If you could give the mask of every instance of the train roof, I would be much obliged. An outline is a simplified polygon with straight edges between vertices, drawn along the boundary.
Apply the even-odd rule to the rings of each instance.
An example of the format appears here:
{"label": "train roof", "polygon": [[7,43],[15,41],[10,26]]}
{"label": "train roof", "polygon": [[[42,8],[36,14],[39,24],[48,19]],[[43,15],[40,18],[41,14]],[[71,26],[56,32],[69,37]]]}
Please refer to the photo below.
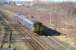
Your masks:
{"label": "train roof", "polygon": [[30,22],[34,22],[33,23],[37,22],[37,20],[33,15],[33,19],[32,16],[28,17],[29,16],[25,16],[19,13],[16,13],[16,16],[20,16],[20,17],[25,19]]}
{"label": "train roof", "polygon": [[29,21],[27,22],[33,24],[35,23],[33,22],[32,21],[28,19],[24,19],[25,21]]}
{"label": "train roof", "polygon": [[34,21],[33,21],[26,16],[18,14],[15,16],[19,16],[22,20],[23,19],[29,23],[34,24]]}

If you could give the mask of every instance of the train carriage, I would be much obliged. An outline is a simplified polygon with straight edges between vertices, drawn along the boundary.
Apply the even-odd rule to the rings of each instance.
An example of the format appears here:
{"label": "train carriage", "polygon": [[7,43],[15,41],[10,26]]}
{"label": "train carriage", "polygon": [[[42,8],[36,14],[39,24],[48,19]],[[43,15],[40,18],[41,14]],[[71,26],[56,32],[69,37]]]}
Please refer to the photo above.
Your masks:
{"label": "train carriage", "polygon": [[21,15],[16,15],[15,17],[18,22],[19,22],[30,31],[34,32],[39,34],[42,30],[42,24],[40,22],[36,21],[35,22],[30,20],[25,16]]}

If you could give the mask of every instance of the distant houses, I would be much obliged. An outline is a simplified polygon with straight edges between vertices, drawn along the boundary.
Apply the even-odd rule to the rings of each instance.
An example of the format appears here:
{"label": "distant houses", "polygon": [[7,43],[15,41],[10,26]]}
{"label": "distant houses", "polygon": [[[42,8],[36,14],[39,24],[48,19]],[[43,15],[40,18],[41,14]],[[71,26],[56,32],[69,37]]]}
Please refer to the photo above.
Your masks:
{"label": "distant houses", "polygon": [[22,5],[27,6],[31,6],[36,3],[48,3],[50,1],[48,0],[2,0],[4,1],[1,0],[1,4],[14,5],[21,6]]}
{"label": "distant houses", "polygon": [[8,5],[12,5],[23,6],[21,5],[28,6],[32,6],[33,4],[33,0],[5,0],[0,3],[2,4]]}

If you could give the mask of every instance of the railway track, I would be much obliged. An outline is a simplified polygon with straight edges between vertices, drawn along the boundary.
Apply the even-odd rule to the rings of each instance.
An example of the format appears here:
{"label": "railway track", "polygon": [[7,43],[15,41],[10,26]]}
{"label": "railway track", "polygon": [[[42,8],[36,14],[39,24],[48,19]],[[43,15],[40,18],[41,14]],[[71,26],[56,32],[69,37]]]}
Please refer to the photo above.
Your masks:
{"label": "railway track", "polygon": [[[44,45],[48,45],[48,46],[45,47],[48,47],[49,50],[71,50],[63,45],[62,43],[60,43],[58,40],[55,39],[53,39],[53,37],[52,38],[44,37],[41,36],[41,38],[37,35],[38,37],[35,36],[36,40],[38,40],[40,44],[40,43]],[[40,46],[36,42],[31,39],[28,42],[30,42],[33,47],[36,48],[36,50],[40,48]],[[21,32],[23,32],[24,33],[24,30],[22,31],[22,29],[24,29],[24,27],[19,28],[21,29]],[[17,29],[19,32],[20,30]],[[45,43],[47,42],[47,44],[44,44]],[[18,24],[17,26],[21,24]],[[34,45],[32,45],[32,42]],[[48,46],[51,46],[51,47],[48,47]],[[22,34],[25,35],[25,34]],[[49,49],[52,48],[52,49]],[[50,40],[48,41],[48,40]],[[49,45],[49,44],[51,44]],[[57,46],[55,47],[55,46]],[[37,48],[37,47],[39,47]],[[30,33],[31,34],[31,33]],[[33,34],[33,33],[32,33]],[[34,36],[34,35],[33,35]],[[37,45],[37,46],[36,45]],[[41,50],[42,50],[42,49]]]}
{"label": "railway track", "polygon": [[[0,48],[4,48],[5,44],[6,46],[7,48],[11,48],[11,44],[12,36],[12,30],[9,26],[4,20],[3,18],[5,17],[1,17],[4,15],[0,13],[0,18],[3,20],[1,21],[0,22],[3,27],[4,25],[3,30],[4,28],[3,32],[5,33],[2,33],[3,35],[1,42],[1,44]],[[7,44],[8,45],[6,45],[6,44]]]}
{"label": "railway track", "polygon": [[[18,27],[18,25],[22,26],[18,28],[21,30],[16,29],[17,28],[12,25],[10,26],[14,28],[15,28],[15,30],[20,32],[24,37],[27,35],[30,37],[30,41],[29,39],[28,41],[32,46],[34,49],[35,50],[46,50],[53,49],[51,47],[46,44],[36,36],[33,35],[33,33],[31,33],[24,28],[21,24],[17,24]],[[25,39],[26,41],[26,38]]]}
{"label": "railway track", "polygon": [[[26,34],[33,40],[28,40],[30,44],[31,43],[32,46],[37,49],[39,49],[39,50],[52,50],[52,48],[49,46],[45,42],[39,39],[39,37],[38,36],[34,36],[33,33],[30,33],[28,30],[25,29],[24,27],[19,28],[21,29],[21,33],[23,33],[23,35],[25,35],[26,36]],[[19,24],[16,26],[20,25],[22,26],[21,24]],[[9,18],[6,19],[9,20]],[[11,27],[14,27],[11,25]],[[7,23],[9,23],[8,21]],[[25,34],[25,33],[27,33]],[[10,25],[10,24],[9,24]],[[20,31],[19,32],[20,32]]]}
{"label": "railway track", "polygon": [[[56,38],[51,36],[50,38],[45,36],[44,37],[40,36],[42,37],[37,36],[39,37],[34,37],[39,39],[37,40],[42,43],[42,44],[46,42],[48,44],[43,44],[51,47],[47,47],[50,49],[47,50],[76,50],[72,47],[67,45],[64,45],[64,43],[60,41]],[[33,44],[35,42],[34,40]],[[24,27],[23,28],[25,31]],[[18,25],[19,25],[19,24],[18,23]],[[24,32],[24,31],[23,30],[23,32]],[[27,30],[27,32],[28,32],[28,31]],[[30,34],[31,34],[31,33],[30,32]],[[32,32],[32,34],[33,34],[33,33]],[[36,44],[37,44],[37,43],[36,42]]]}
{"label": "railway track", "polygon": [[57,40],[52,37],[50,38],[44,36],[42,37],[41,35],[40,39],[45,40],[43,41],[47,42],[47,44],[53,48],[55,49],[53,50],[70,50],[70,49],[66,47],[61,43],[57,41]]}
{"label": "railway track", "polygon": [[[42,38],[38,37],[36,37],[36,36],[34,37],[39,39],[37,39],[41,44],[46,45],[49,45],[47,46],[46,46],[46,49],[48,47],[49,48],[49,50],[71,50],[70,47],[66,46],[61,42],[54,37],[49,37],[51,38],[45,37],[40,37]],[[30,32],[31,36],[33,36],[35,35],[31,35],[34,33],[31,34]],[[44,43],[46,43],[47,41],[47,44],[42,44]],[[25,30],[23,26],[22,28]],[[32,41],[31,39],[30,44]],[[35,42],[34,40],[33,43]],[[19,23],[18,25],[20,25]],[[24,32],[23,30],[22,32]],[[51,47],[52,49],[50,49]],[[49,47],[48,46],[49,46],[51,46]],[[55,46],[56,46],[56,47],[55,48]]]}
{"label": "railway track", "polygon": [[[48,37],[39,37],[38,35],[36,36],[33,33],[31,33],[20,24],[19,23],[14,26],[15,25],[9,24],[11,28],[12,26],[13,30],[18,31],[21,35],[24,36],[24,40],[23,41],[26,41],[29,42],[32,47],[29,48],[34,48],[34,50],[70,50],[69,48],[67,48],[68,47],[60,43],[58,40],[55,39],[53,37],[52,38],[48,38]],[[10,21],[9,18],[6,19],[9,21],[7,23],[11,23],[9,22]],[[18,28],[16,28],[17,26]],[[26,36],[28,36],[26,37]],[[29,37],[27,38],[27,37]]]}
{"label": "railway track", "polygon": [[[42,43],[44,42],[37,37],[37,36],[32,35],[28,36],[32,39],[27,39],[30,44],[31,42],[31,44],[36,50],[47,50],[43,47],[49,48],[48,44],[47,47],[45,43]],[[23,31],[20,31],[24,33],[23,35],[25,35],[25,33],[27,31],[21,30]],[[22,29],[24,28],[19,28]],[[29,35],[28,32],[27,34]],[[34,33],[29,33],[32,34]],[[42,49],[40,49],[40,48],[41,48]]]}
{"label": "railway track", "polygon": [[[35,48],[35,45],[32,45],[32,43],[31,44],[33,48],[35,48],[35,50],[38,48]],[[23,31],[22,32],[20,32],[20,30],[19,31],[20,33],[23,33]],[[13,28],[13,26],[9,26]],[[22,34],[26,36],[26,34]],[[8,22],[6,22],[7,24]],[[25,31],[24,33],[26,33]],[[14,29],[14,30],[16,30]],[[27,40],[25,39],[25,40]],[[9,25],[10,25],[10,24]],[[18,31],[18,30],[17,30]],[[34,47],[33,46],[34,46]],[[40,47],[39,47],[40,48]],[[42,49],[41,50],[42,50]]]}
{"label": "railway track", "polygon": [[[15,45],[12,43],[16,43],[16,40],[18,43],[18,39],[17,39],[14,37],[12,37],[16,34],[12,34],[14,33],[12,32],[16,30],[10,26],[10,23],[9,25],[5,18],[2,17],[3,21],[1,25],[5,27],[3,29],[5,30],[3,31],[7,33],[3,33],[1,34],[0,32],[0,34],[4,36],[0,38],[1,42],[0,40],[1,44],[0,42],[1,45],[0,48],[15,48]],[[13,44],[14,47],[12,47]],[[13,39],[14,39],[14,40],[13,41]],[[20,40],[21,40],[21,39],[20,38]],[[26,42],[25,41],[25,43],[26,43]],[[6,46],[8,47],[5,47]],[[24,48],[24,50],[25,50],[25,49]]]}

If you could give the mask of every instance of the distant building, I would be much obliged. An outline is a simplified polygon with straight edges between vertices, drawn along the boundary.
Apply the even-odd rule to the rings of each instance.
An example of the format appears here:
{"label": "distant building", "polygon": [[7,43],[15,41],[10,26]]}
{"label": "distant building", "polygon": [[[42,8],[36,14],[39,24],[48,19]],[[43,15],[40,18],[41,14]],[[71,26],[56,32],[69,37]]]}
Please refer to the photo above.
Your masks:
{"label": "distant building", "polygon": [[5,0],[4,3],[4,4],[13,5],[22,6],[20,5],[32,6],[33,4],[33,0]]}
{"label": "distant building", "polygon": [[48,0],[34,0],[35,3],[48,3],[50,1]]}
{"label": "distant building", "polygon": [[38,0],[41,2],[48,2],[48,0]]}

